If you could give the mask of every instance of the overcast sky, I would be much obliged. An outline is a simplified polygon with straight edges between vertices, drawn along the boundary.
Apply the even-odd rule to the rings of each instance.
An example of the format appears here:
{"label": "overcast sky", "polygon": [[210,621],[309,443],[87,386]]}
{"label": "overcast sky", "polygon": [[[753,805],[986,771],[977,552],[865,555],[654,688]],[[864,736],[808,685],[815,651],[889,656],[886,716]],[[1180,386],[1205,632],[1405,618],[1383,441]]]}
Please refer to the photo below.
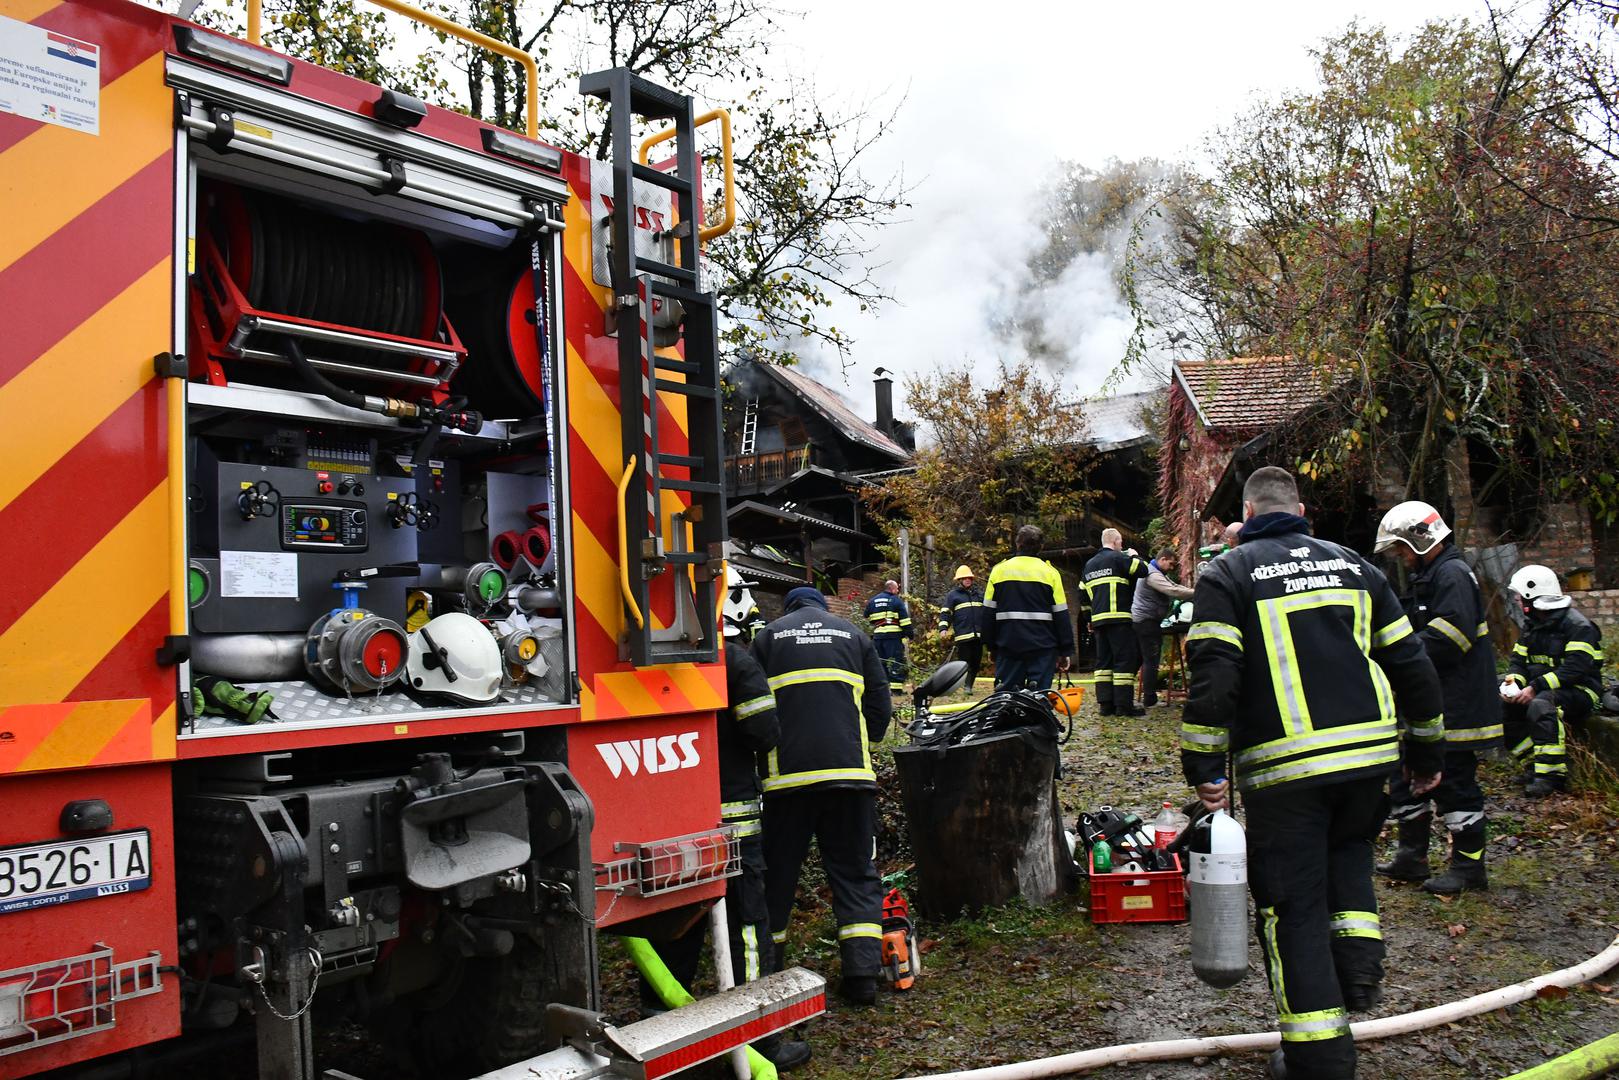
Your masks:
{"label": "overcast sky", "polygon": [[[796,67],[814,75],[823,94],[906,99],[892,134],[873,152],[871,175],[903,171],[915,189],[909,219],[882,232],[879,242],[880,279],[897,303],[868,313],[839,309],[834,322],[855,337],[854,362],[845,380],[834,361],[810,359],[810,369],[870,417],[872,368],[882,365],[906,375],[970,357],[989,362],[1008,345],[993,338],[984,318],[989,303],[1029,250],[1035,236],[1033,193],[1060,159],[1099,165],[1109,158],[1181,160],[1196,154],[1202,136],[1256,99],[1312,82],[1311,47],[1355,18],[1403,33],[1432,18],[1483,15],[1482,3],[1457,0],[1366,0],[1344,5],[1229,0],[1221,5],[1174,0],[1152,4],[1004,1],[969,6],[905,0],[809,0],[801,22],[788,21],[783,34]],[[1130,324],[1104,265],[1077,266],[1065,281],[1063,309],[1074,345],[1062,379],[1076,395],[1094,394],[1121,353]]]}

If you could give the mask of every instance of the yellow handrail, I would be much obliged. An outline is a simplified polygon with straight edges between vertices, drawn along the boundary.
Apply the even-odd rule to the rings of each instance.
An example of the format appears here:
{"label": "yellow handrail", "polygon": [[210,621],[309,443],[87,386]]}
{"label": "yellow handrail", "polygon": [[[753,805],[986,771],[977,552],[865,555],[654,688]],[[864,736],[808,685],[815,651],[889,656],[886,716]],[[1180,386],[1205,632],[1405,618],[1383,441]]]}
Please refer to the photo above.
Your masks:
{"label": "yellow handrail", "polygon": [[[523,66],[526,77],[526,134],[531,138],[538,138],[538,63],[532,55],[515,46],[453,22],[440,16],[399,0],[369,0],[375,5],[404,16],[429,27],[510,59]],[[256,45],[261,44],[261,13],[263,0],[248,0],[248,41]]]}
{"label": "yellow handrail", "polygon": [[631,589],[629,574],[629,558],[627,532],[627,524],[625,514],[625,499],[628,488],[635,471],[636,459],[632,457],[627,459],[625,469],[617,487],[619,508],[618,519],[618,536],[620,583],[623,597],[630,610],[638,629],[645,629],[645,620]]}
{"label": "yellow handrail", "polygon": [[[725,217],[718,224],[701,228],[699,234],[700,241],[707,241],[728,232],[736,224],[735,175],[730,117],[728,111],[716,108],[696,118],[694,128],[718,119],[721,127],[722,167]],[[649,150],[655,145],[673,138],[677,132],[677,128],[669,128],[648,138],[641,144],[639,154],[641,162],[645,164],[649,162]]]}

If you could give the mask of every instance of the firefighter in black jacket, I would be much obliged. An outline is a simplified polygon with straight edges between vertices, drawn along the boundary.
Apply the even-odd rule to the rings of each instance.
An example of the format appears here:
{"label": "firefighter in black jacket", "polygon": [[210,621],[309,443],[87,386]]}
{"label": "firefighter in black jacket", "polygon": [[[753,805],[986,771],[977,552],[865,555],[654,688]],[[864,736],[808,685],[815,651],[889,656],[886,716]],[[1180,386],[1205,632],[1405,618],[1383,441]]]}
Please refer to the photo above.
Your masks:
{"label": "firefighter in black jacket", "polygon": [[884,589],[872,597],[866,605],[863,614],[872,628],[872,641],[887,673],[890,690],[895,693],[903,692],[907,673],[906,642],[914,636],[913,624],[907,605],[899,593],[899,585],[895,580],[885,581]]}
{"label": "firefighter in black jacket", "polygon": [[[765,860],[762,836],[762,791],[757,764],[759,757],[777,747],[780,731],[774,696],[763,671],[743,642],[757,607],[734,618],[727,612],[724,628],[728,707],[717,718],[717,743],[722,823],[734,827],[738,841],[743,872],[727,881],[726,908],[734,980],[737,986],[774,972],[774,949],[768,946],[769,921],[765,885]],[[694,983],[708,923],[703,918],[677,939],[657,945],[659,954],[680,984],[689,989]],[[775,1034],[755,1043],[755,1048],[784,1072],[805,1062],[812,1056],[806,1043]],[[648,988],[643,986],[643,1002],[649,1002]]]}
{"label": "firefighter in black jacket", "polygon": [[1074,646],[1074,635],[1064,587],[1057,569],[1037,555],[1043,540],[1039,528],[1024,524],[1014,536],[1016,554],[992,567],[984,600],[986,646],[994,653],[996,689],[1051,689],[1056,671],[1068,671]]}
{"label": "firefighter in black jacket", "polygon": [[1402,761],[1396,707],[1407,716],[1405,758],[1415,795],[1437,784],[1443,745],[1442,700],[1437,675],[1384,575],[1356,552],[1311,537],[1292,476],[1284,470],[1269,467],[1255,471],[1243,488],[1246,516],[1241,545],[1209,563],[1196,586],[1188,649],[1191,687],[1182,730],[1182,761],[1186,777],[1210,810],[1228,806],[1228,751],[1247,814],[1250,883],[1272,993],[1279,1014],[1282,1048],[1271,1058],[1272,1075],[1332,1080],[1354,1076],[1355,1053],[1345,1009],[1370,1008],[1380,997],[1383,945],[1372,877],[1372,845],[1386,813],[1385,779]]}
{"label": "firefighter in black jacket", "polygon": [[1525,794],[1537,798],[1567,790],[1566,723],[1584,721],[1601,702],[1601,631],[1574,607],[1552,571],[1541,565],[1526,565],[1515,571],[1507,586],[1519,599],[1528,623],[1514,647],[1503,686],[1506,741],[1524,771]]}
{"label": "firefighter in black jacket", "polygon": [[1134,705],[1134,679],[1141,662],[1139,646],[1133,629],[1131,611],[1135,582],[1149,574],[1148,562],[1122,550],[1122,536],[1117,529],[1107,528],[1101,534],[1101,549],[1086,564],[1082,573],[1082,583],[1089,598],[1091,613],[1090,619],[1096,650],[1095,693],[1099,714],[1141,716],[1145,712]]}
{"label": "firefighter in black jacket", "polygon": [[886,674],[871,641],[850,622],[828,612],[825,598],[813,587],[799,587],[786,594],[786,614],[763,628],[752,645],[774,694],[781,723],[781,740],[769,756],[763,785],[766,882],[770,927],[778,961],[784,944],[801,868],[812,838],[816,840],[833,898],[841,957],[841,995],[853,1004],[875,1003],[882,933],[882,887],[873,862],[876,824],[876,782],[870,747],[887,733],[892,709]]}
{"label": "firefighter in black jacket", "polygon": [[[1392,860],[1377,867],[1379,873],[1399,880],[1422,881],[1425,891],[1445,894],[1486,887],[1484,795],[1476,780],[1478,754],[1498,747],[1502,737],[1501,704],[1483,599],[1476,577],[1450,539],[1451,531],[1435,508],[1418,500],[1395,505],[1381,521],[1374,550],[1398,558],[1411,572],[1411,593],[1404,608],[1441,680],[1445,720],[1445,751],[1442,782],[1428,797],[1416,798],[1402,776],[1391,781],[1391,816],[1398,826],[1398,848]],[[1450,840],[1449,866],[1443,873],[1429,877],[1428,854],[1432,817],[1431,804],[1441,815]]]}
{"label": "firefighter in black jacket", "polygon": [[984,618],[983,593],[976,588],[972,570],[965,564],[957,568],[954,576],[957,585],[944,597],[939,617],[938,629],[941,634],[951,634],[954,647],[954,658],[968,664],[969,669],[965,686],[971,692],[982,665],[983,645],[982,626]]}

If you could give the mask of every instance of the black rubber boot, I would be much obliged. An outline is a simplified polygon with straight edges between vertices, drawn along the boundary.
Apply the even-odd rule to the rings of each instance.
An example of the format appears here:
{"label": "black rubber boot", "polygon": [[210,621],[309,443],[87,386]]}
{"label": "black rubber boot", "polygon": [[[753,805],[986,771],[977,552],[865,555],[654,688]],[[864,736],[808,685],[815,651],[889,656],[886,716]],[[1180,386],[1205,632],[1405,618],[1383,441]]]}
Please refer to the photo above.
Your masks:
{"label": "black rubber boot", "polygon": [[844,976],[840,981],[838,995],[848,1004],[859,1006],[870,1006],[875,1004],[877,999],[877,976]]}
{"label": "black rubber boot", "polygon": [[778,1035],[766,1040],[761,1040],[753,1044],[754,1049],[771,1062],[779,1072],[791,1071],[808,1062],[812,1056],[812,1050],[807,1042]]}
{"label": "black rubber boot", "polygon": [[1471,890],[1483,891],[1488,889],[1487,874],[1482,860],[1476,862],[1469,860],[1453,860],[1445,871],[1424,881],[1422,887],[1426,892],[1448,895]]}
{"label": "black rubber boot", "polygon": [[1451,855],[1448,869],[1423,882],[1423,889],[1431,893],[1448,895],[1470,890],[1488,890],[1488,885],[1485,864],[1486,825],[1483,820],[1451,834]]}
{"label": "black rubber boot", "polygon": [[1381,1002],[1383,995],[1380,984],[1372,983],[1353,983],[1343,987],[1342,991],[1346,1010],[1353,1012],[1364,1012],[1373,1008]]}
{"label": "black rubber boot", "polygon": [[1431,828],[1431,815],[1424,814],[1420,818],[1399,822],[1397,830],[1398,846],[1392,859],[1375,867],[1378,874],[1397,880],[1408,881],[1422,881],[1429,876],[1428,853]]}
{"label": "black rubber boot", "polygon": [[1543,798],[1551,795],[1565,792],[1567,788],[1565,777],[1557,774],[1539,775],[1525,787],[1524,795],[1533,798]]}

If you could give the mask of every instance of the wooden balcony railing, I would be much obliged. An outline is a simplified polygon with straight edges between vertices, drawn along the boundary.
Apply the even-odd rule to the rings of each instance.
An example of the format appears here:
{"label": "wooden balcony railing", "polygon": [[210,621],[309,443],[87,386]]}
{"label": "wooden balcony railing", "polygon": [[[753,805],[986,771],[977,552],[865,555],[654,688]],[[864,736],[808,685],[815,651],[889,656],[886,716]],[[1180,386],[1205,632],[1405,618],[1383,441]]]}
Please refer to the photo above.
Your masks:
{"label": "wooden balcony railing", "polygon": [[734,492],[757,489],[784,479],[808,467],[812,460],[812,446],[804,445],[783,450],[726,458],[727,486]]}

